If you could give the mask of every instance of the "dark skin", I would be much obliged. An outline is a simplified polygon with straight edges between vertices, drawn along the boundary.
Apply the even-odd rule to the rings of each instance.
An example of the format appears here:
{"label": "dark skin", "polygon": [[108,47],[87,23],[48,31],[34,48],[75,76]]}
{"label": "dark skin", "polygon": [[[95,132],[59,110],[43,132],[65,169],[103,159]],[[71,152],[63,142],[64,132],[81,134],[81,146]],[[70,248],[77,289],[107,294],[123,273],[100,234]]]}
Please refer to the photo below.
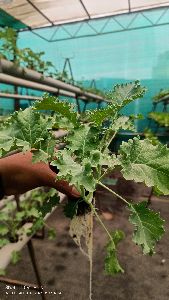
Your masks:
{"label": "dark skin", "polygon": [[49,165],[43,162],[39,162],[34,164],[32,162],[32,152],[26,152],[25,154],[21,153],[14,154],[10,156],[0,159],[0,175],[1,175],[4,188],[5,195],[17,195],[21,194],[38,187],[45,186],[54,188],[59,191],[65,194],[69,197],[74,197],[78,198],[80,195],[78,191],[76,190],[74,186],[70,186],[68,182],[64,181],[58,181],[56,173],[55,173],[50,169]]}

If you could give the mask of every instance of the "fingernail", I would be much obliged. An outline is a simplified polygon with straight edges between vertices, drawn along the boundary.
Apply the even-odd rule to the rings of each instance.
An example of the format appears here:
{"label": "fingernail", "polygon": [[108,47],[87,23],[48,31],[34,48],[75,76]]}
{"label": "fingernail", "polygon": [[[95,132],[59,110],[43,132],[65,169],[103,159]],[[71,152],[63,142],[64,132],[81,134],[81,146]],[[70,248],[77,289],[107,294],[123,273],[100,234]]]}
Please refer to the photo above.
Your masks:
{"label": "fingernail", "polygon": [[73,193],[76,197],[76,195],[79,196],[80,196],[80,194],[74,186],[72,188],[72,195]]}

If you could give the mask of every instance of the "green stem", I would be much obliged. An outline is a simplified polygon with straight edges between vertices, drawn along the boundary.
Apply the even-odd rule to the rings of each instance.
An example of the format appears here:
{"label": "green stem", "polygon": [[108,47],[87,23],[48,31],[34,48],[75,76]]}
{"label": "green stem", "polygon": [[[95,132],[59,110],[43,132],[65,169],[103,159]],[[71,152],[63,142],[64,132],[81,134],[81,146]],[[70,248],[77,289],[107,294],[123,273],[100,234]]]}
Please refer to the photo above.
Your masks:
{"label": "green stem", "polygon": [[112,236],[111,235],[102,221],[95,208],[91,203],[87,203],[89,204],[92,211],[100,223],[101,225],[104,229],[111,241],[112,241]]}
{"label": "green stem", "polygon": [[98,184],[107,190],[111,193],[119,198],[128,205],[130,205],[130,203],[125,199],[121,196],[112,190],[110,189],[106,186],[100,182],[98,182]]}
{"label": "green stem", "polygon": [[110,139],[107,145],[107,149],[116,135],[117,133],[117,132],[116,130]]}
{"label": "green stem", "polygon": [[[111,138],[110,138],[110,134],[111,135],[113,131],[112,130],[108,130],[104,137],[104,143],[106,144],[106,148],[105,146],[106,150],[110,144],[114,138],[117,133],[117,131],[115,131]],[[117,110],[114,116],[114,121],[117,117],[118,113]],[[104,144],[103,146],[103,150],[105,150],[104,148]],[[110,139],[109,141],[108,142],[109,137]]]}
{"label": "green stem", "polygon": [[106,170],[101,176],[98,181],[100,182],[101,179],[108,173],[112,170],[114,169],[114,167],[112,168],[107,168]]}
{"label": "green stem", "polygon": [[44,221],[44,226],[48,229],[52,229],[52,227],[51,227],[45,222]]}

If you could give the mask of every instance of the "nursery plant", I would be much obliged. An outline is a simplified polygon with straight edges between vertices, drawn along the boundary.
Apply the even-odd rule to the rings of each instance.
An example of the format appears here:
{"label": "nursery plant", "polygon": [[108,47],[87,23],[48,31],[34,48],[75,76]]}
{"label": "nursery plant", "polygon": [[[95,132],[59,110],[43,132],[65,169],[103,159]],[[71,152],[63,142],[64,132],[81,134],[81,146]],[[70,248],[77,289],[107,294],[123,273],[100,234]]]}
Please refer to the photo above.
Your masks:
{"label": "nursery plant", "polygon": [[104,97],[104,93],[99,90],[100,89],[88,88],[83,87],[85,86],[80,85],[72,79],[70,77],[67,71],[65,69],[61,72],[59,72],[55,67],[51,61],[45,61],[43,58],[45,52],[41,51],[42,52],[36,52],[34,51],[30,48],[18,48],[17,43],[18,35],[15,29],[9,27],[5,27],[5,28],[0,29],[0,59],[3,58],[14,62],[16,66],[19,66],[24,68],[26,67],[32,70],[34,70],[41,73],[46,76],[49,76],[56,79],[60,80],[69,84],[72,84],[80,87],[82,90],[97,94]]}
{"label": "nursery plant", "polygon": [[83,87],[84,90],[90,93],[92,93],[100,96],[103,97],[105,96],[105,93],[97,88],[91,87]]}
{"label": "nursery plant", "polygon": [[144,134],[145,138],[149,139],[153,145],[156,145],[160,143],[159,139],[158,138],[155,134],[150,128],[146,128],[144,131]]}
{"label": "nursery plant", "polygon": [[35,70],[45,75],[45,74],[48,75],[49,71],[49,69],[54,67],[52,63],[49,61],[44,61],[42,57],[44,56],[45,52],[35,52],[31,49],[29,48],[25,48],[21,50],[20,59],[20,65],[24,67],[26,67],[30,69]]}
{"label": "nursery plant", "polygon": [[9,60],[14,60],[15,57],[15,60],[19,53],[19,49],[17,47],[17,42],[16,44],[17,38],[17,33],[14,29],[6,27],[5,29],[1,29],[0,32],[0,42],[1,40],[0,49],[0,58],[5,58]]}
{"label": "nursery plant", "polygon": [[37,71],[41,73],[48,74],[49,70],[53,68],[53,64],[49,61],[45,61],[41,58],[44,54],[44,52],[34,52],[32,49],[28,48],[22,48],[22,49],[17,46],[17,41],[18,35],[16,31],[12,28],[7,27],[0,30],[0,39],[1,43],[0,48],[0,58],[4,58],[8,60],[13,61],[16,65],[29,68]]}
{"label": "nursery plant", "polygon": [[[88,257],[90,264],[90,300],[92,297],[92,263],[93,241],[93,217],[95,217],[106,232],[108,240],[106,248],[105,267],[106,274],[113,275],[124,272],[123,268],[118,260],[117,251],[118,244],[124,237],[123,231],[109,231],[104,224],[95,205],[95,192],[98,186],[100,186],[125,203],[126,208],[129,212],[129,221],[133,226],[133,242],[141,247],[144,254],[152,255],[155,251],[155,243],[160,240],[164,232],[164,222],[159,213],[150,209],[146,201],[134,203],[125,199],[103,183],[103,178],[110,172],[115,169],[119,169],[123,175],[125,179],[139,182],[143,182],[149,187],[154,186],[165,195],[169,195],[169,149],[163,144],[153,145],[149,139],[142,140],[138,137],[131,139],[127,142],[122,142],[119,151],[117,155],[111,153],[109,147],[119,130],[123,129],[134,130],[133,118],[121,115],[120,112],[122,108],[136,99],[143,97],[146,90],[138,81],[121,85],[117,85],[112,89],[107,96],[111,103],[105,108],[85,112],[85,122],[82,121],[81,117],[69,103],[60,101],[52,96],[44,95],[43,100],[37,103],[32,107],[14,113],[6,123],[0,133],[0,154],[2,158],[9,151],[19,149],[24,152],[28,150],[32,151],[33,155],[33,162],[43,161],[50,164],[57,172],[57,179],[63,179],[75,186],[82,196],[78,199],[69,200],[64,208],[65,215],[71,219],[70,224],[70,234],[83,253]],[[63,129],[62,117],[64,120],[64,129],[69,129],[68,135],[64,139],[66,146],[63,150],[55,150],[56,143],[64,140],[59,139],[56,141],[52,130],[53,125],[57,123]],[[55,113],[54,117],[48,116],[44,118],[43,110],[48,110]],[[47,211],[44,205],[43,210],[43,217]]]}
{"label": "nursery plant", "polygon": [[162,101],[163,98],[167,96],[169,96],[169,90],[167,89],[161,89],[160,92],[153,97],[153,101],[154,103],[158,103],[158,102]]}
{"label": "nursery plant", "polygon": [[[55,230],[49,227],[45,222],[43,218],[43,209],[45,208],[49,212],[51,211],[52,207],[48,204],[50,200],[50,202],[56,205],[59,201],[59,198],[55,189],[51,189],[47,192],[45,192],[41,189],[37,189],[27,193],[22,197],[22,201],[18,201],[17,205],[13,198],[13,201],[6,199],[3,208],[0,212],[0,248],[10,243],[16,242],[20,239],[22,239],[22,234],[25,233],[28,235],[36,234],[36,231],[42,229],[45,225],[48,230],[49,239],[55,236]],[[33,223],[32,227],[26,229],[22,226],[26,223],[29,223]]]}
{"label": "nursery plant", "polygon": [[169,112],[151,112],[150,114],[149,112],[149,117],[155,121],[161,126],[165,127],[169,127]]}

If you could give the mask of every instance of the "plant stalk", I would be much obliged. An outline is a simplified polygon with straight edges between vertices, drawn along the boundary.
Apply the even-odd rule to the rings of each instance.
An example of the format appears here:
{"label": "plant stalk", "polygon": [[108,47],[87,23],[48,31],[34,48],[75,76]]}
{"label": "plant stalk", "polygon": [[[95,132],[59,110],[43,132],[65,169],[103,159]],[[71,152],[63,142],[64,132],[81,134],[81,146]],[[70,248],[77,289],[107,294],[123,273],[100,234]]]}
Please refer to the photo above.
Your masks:
{"label": "plant stalk", "polygon": [[107,149],[116,135],[117,133],[117,132],[116,130],[113,135],[109,141],[107,145]]}
{"label": "plant stalk", "polygon": [[112,240],[112,236],[111,235],[102,221],[95,208],[91,203],[87,203],[90,205],[91,209],[98,220],[101,225],[104,229],[110,239],[111,240]]}
{"label": "plant stalk", "polygon": [[114,191],[110,189],[106,186],[100,182],[98,182],[98,184],[107,190],[111,193],[116,196],[128,205],[130,205],[130,203],[125,199]]}

